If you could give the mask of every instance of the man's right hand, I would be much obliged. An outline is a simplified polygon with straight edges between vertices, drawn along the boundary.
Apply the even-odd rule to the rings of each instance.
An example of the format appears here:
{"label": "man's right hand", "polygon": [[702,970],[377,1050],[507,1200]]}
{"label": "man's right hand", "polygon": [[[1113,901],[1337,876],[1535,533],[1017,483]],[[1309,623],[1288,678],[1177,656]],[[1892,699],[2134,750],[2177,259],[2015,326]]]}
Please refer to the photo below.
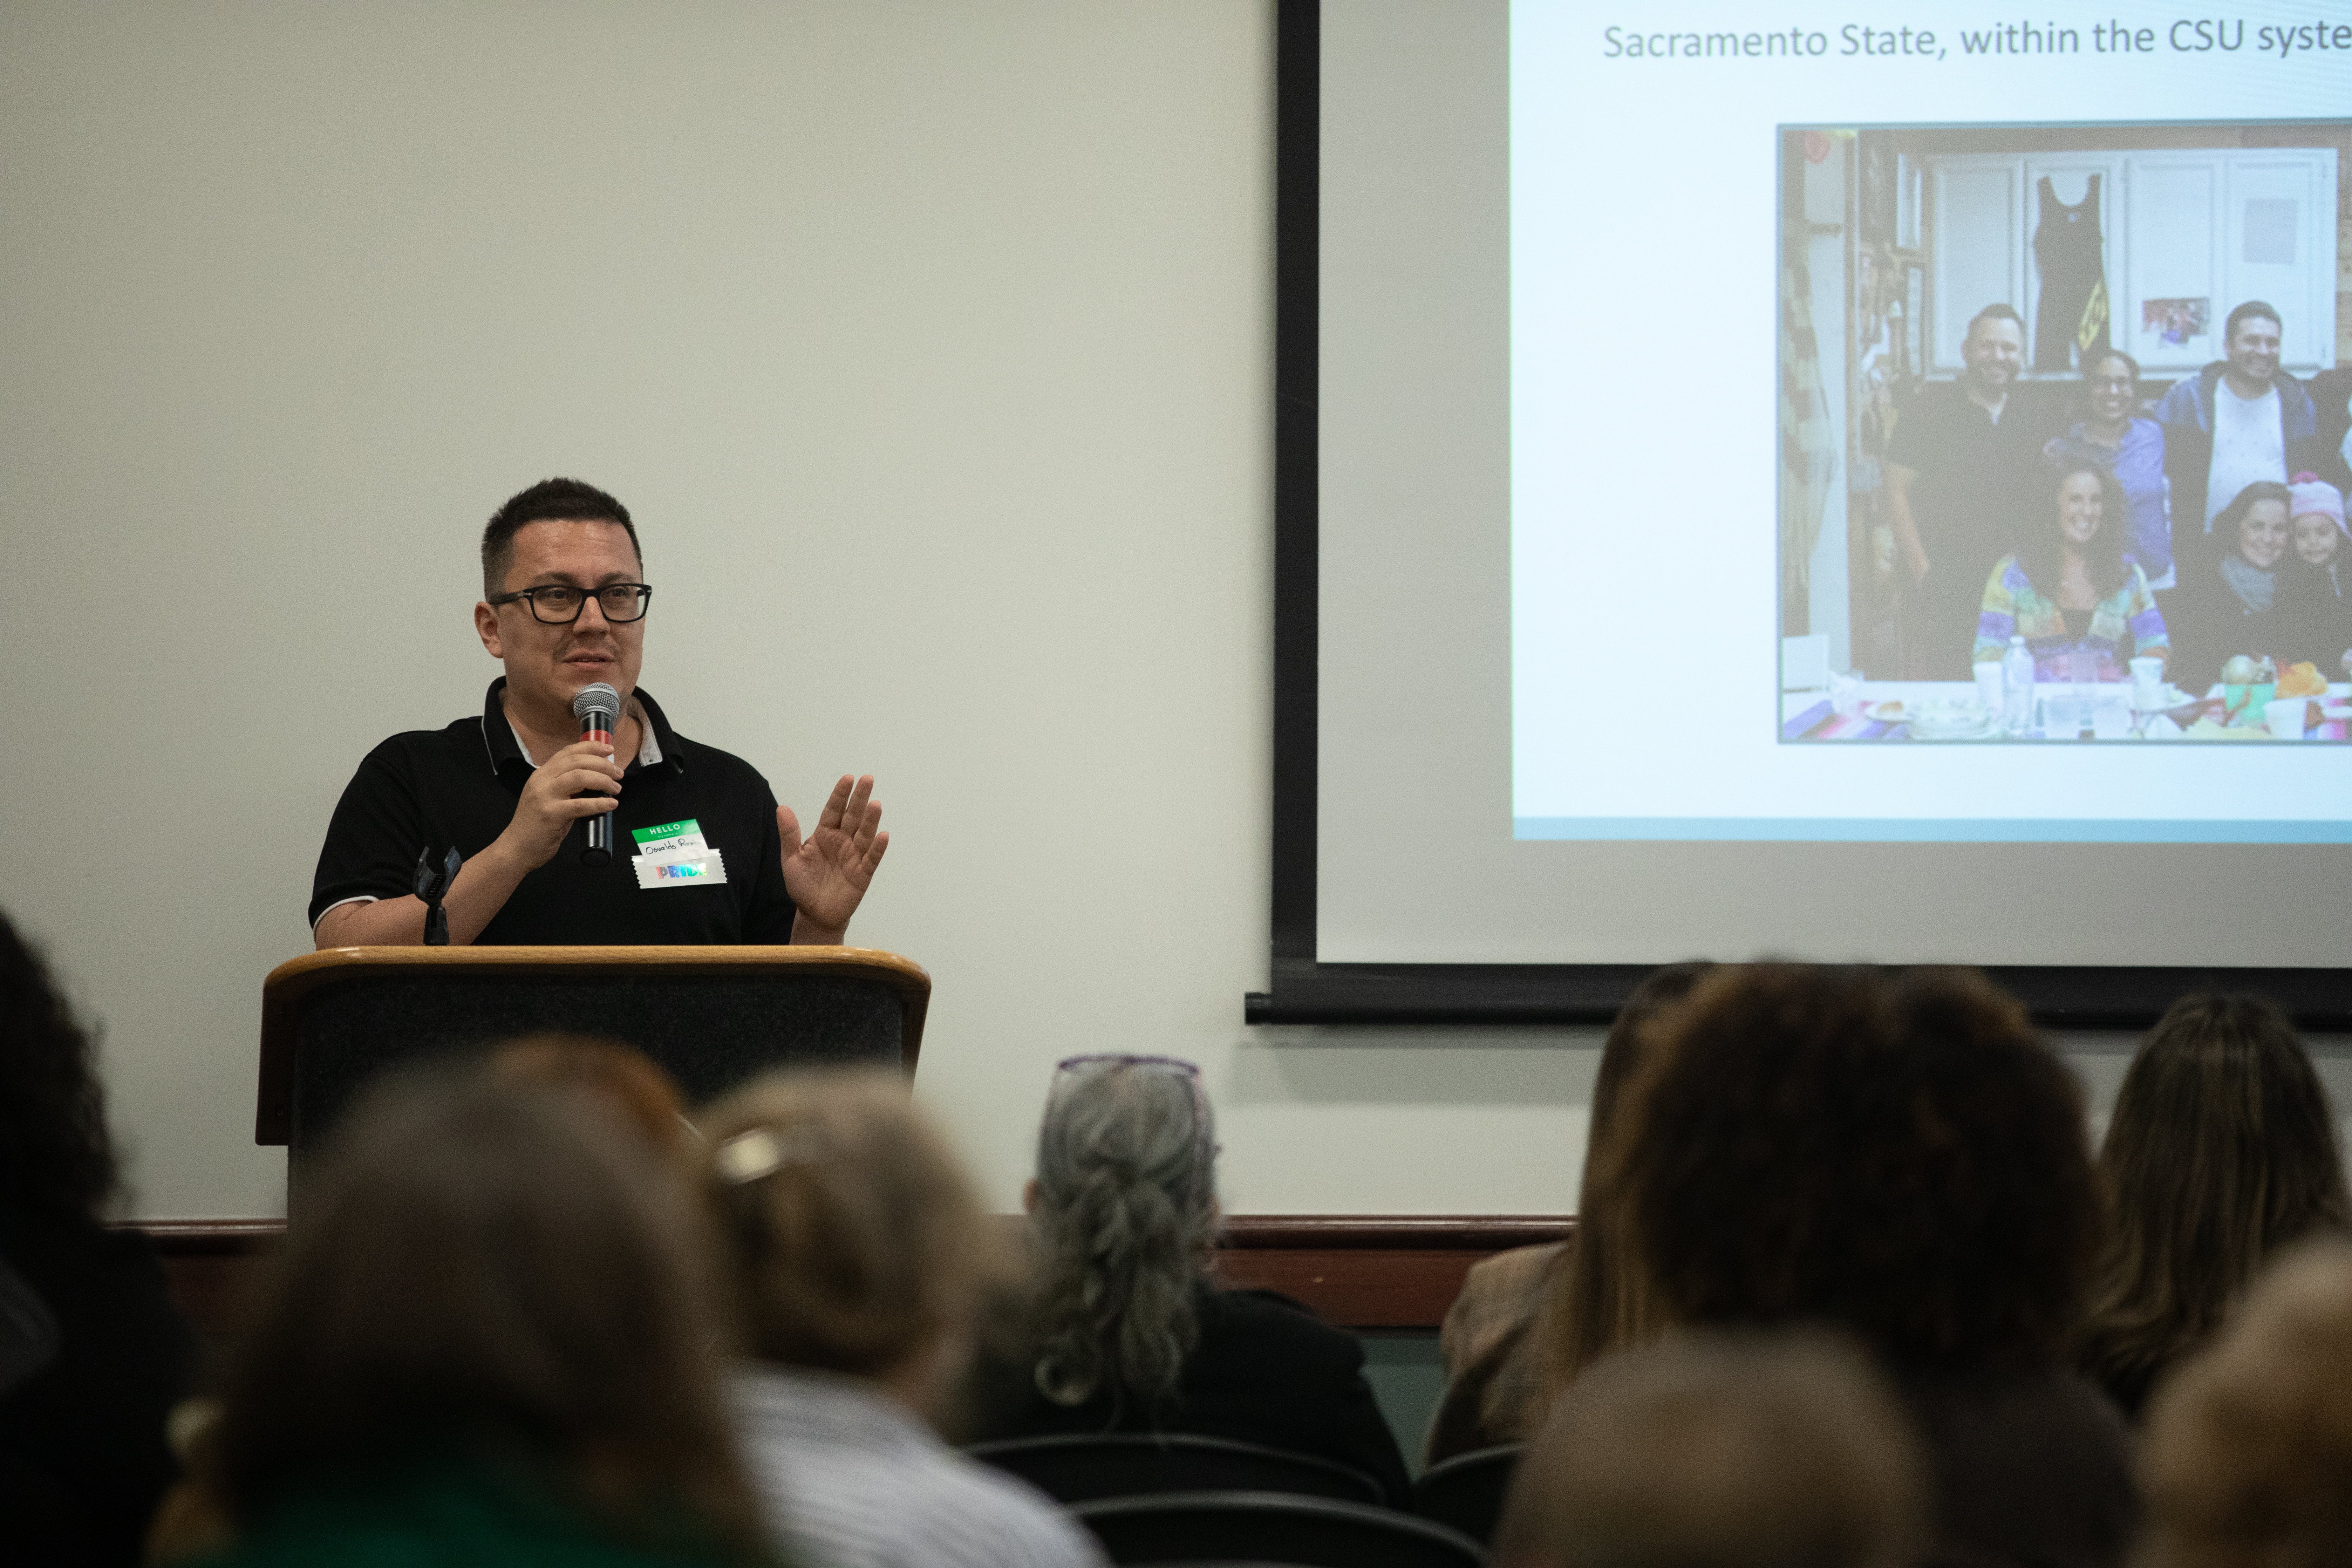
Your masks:
{"label": "man's right hand", "polygon": [[560,750],[539,766],[524,787],[513,816],[499,840],[521,870],[534,869],[555,857],[575,820],[616,810],[624,770],[609,744],[583,741]]}

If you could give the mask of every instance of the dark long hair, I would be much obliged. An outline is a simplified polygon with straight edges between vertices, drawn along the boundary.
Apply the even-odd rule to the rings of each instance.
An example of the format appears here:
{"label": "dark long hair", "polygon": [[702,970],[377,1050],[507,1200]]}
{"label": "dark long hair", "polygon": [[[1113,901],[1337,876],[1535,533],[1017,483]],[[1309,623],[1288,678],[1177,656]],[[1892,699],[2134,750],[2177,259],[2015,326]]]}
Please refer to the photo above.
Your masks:
{"label": "dark long hair", "polygon": [[2102,601],[2124,586],[2130,578],[2125,557],[2127,529],[2126,500],[2119,480],[2109,467],[2091,458],[2064,455],[2042,468],[2045,514],[2037,523],[2029,518],[2017,552],[2029,580],[2054,603],[2062,582],[2063,543],[2057,521],[2056,503],[2058,493],[2066,481],[2081,472],[2094,475],[2101,486],[2102,508],[2100,529],[2083,549],[2088,575]]}
{"label": "dark long hair", "polygon": [[717,1397],[706,1237],[687,1190],[619,1122],[573,1096],[477,1078],[417,1080],[380,1092],[360,1111],[306,1191],[285,1251],[232,1373],[210,1462],[222,1502],[248,1529],[281,1500],[312,1487],[360,1484],[404,1463],[470,1457],[526,1488],[578,1508],[624,1538],[759,1559],[761,1527]]}
{"label": "dark long hair", "polygon": [[2277,481],[2262,480],[2250,483],[2239,491],[2215,517],[2211,530],[2210,552],[2215,562],[2240,552],[2239,530],[2253,506],[2262,501],[2277,501],[2285,506],[2292,518],[2293,498],[2289,486]]}
{"label": "dark long hair", "polygon": [[[1538,1407],[1525,1413],[1531,1432],[1546,1408],[1592,1363],[1646,1337],[1657,1324],[1639,1271],[1628,1267],[1625,1208],[1606,1179],[1624,1089],[1660,1017],[1685,998],[1715,967],[1710,962],[1685,962],[1654,969],[1626,998],[1607,1036],[1597,1071],[1590,1118],[1576,1234],[1565,1268],[1556,1272],[1534,1319],[1532,1367]],[[1498,1378],[1490,1392],[1496,1397],[1513,1392]],[[1490,1427],[1496,1427],[1503,1411],[1488,1412]]]}
{"label": "dark long hair", "polygon": [[2332,1107],[2292,1025],[2277,1008],[2258,997],[2197,994],[2177,1001],[2145,1039],[2124,1080],[2097,1165],[2113,1195],[2114,1219],[2084,1336],[2084,1368],[2110,1387],[2142,1391],[2165,1369],[2210,1337],[2262,1265],[2281,1248],[2315,1232],[2352,1229],[2352,1215]]}
{"label": "dark long hair", "polygon": [[1951,1368],[2056,1366],[2074,1345],[2099,1236],[2100,1208],[2075,1082],[2032,1029],[2019,1005],[1972,972],[1925,970],[1893,978],[1870,970],[1762,963],[1718,971],[1665,1021],[1627,1097],[1633,1123],[1617,1141],[1634,1247],[1670,1321],[1698,1326],[1771,1326],[1820,1321],[1846,1328],[1896,1362]]}
{"label": "dark long hair", "polygon": [[4,914],[0,914],[0,1208],[11,1213],[95,1219],[118,1185],[117,1162],[105,1121],[103,1090],[94,1067],[92,1044],[42,960]]}

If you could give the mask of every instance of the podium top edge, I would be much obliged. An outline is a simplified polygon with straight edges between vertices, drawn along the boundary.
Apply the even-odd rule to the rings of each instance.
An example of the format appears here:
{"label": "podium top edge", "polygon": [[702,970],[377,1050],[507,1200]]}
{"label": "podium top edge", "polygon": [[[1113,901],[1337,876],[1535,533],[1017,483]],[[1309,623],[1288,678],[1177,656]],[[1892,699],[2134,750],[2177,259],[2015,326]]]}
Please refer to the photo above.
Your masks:
{"label": "podium top edge", "polygon": [[268,973],[264,987],[316,984],[331,977],[403,969],[433,969],[511,974],[592,968],[656,973],[719,973],[741,970],[795,968],[864,974],[898,989],[929,991],[929,973],[914,961],[884,950],[827,945],[504,945],[430,948],[419,945],[352,946],[315,951],[286,961]]}

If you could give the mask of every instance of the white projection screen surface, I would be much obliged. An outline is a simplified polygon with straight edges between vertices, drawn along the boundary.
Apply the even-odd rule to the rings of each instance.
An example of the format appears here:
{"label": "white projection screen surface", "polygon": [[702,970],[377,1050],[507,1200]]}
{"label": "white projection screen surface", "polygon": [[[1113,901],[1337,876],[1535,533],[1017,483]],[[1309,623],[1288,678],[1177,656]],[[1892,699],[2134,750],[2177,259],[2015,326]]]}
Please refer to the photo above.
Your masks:
{"label": "white projection screen surface", "polygon": [[[2289,976],[2307,1018],[2336,1005],[2352,849],[2351,642],[2307,590],[2322,576],[2352,593],[2352,545],[2310,516],[2308,487],[2231,521],[2187,493],[2200,430],[2211,489],[2308,471],[2343,485],[2348,372],[2338,372],[2337,276],[2352,150],[2339,70],[2352,26],[2249,11],[2243,23],[2116,26],[2108,9],[1989,28],[1969,7],[1921,5],[1885,24],[1759,32],[1739,5],[1688,4],[1673,23],[1557,0],[1286,0],[1282,79],[1295,99],[1307,44],[1313,63],[1313,442],[1277,439],[1277,468],[1312,468],[1312,595],[1278,573],[1279,616],[1315,626],[1309,659],[1278,652],[1276,979],[1445,980],[1711,956],[1966,963],[2032,973],[2248,970]],[[1280,796],[1311,777],[1311,837]],[[1304,766],[1294,719],[1302,692],[1315,722]],[[1278,528],[1296,544],[1299,510],[1278,487]],[[2252,300],[2270,313],[2231,333],[2231,311]],[[2033,672],[2003,675],[2014,636]]]}

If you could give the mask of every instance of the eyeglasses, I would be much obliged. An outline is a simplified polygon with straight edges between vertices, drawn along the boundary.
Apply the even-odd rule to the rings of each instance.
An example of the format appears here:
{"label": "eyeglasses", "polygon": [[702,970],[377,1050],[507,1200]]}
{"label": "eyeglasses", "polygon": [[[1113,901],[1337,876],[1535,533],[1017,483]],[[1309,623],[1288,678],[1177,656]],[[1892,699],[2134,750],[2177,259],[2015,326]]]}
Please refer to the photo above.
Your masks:
{"label": "eyeglasses", "polygon": [[548,584],[492,596],[487,602],[495,606],[520,601],[527,602],[535,619],[545,624],[568,625],[577,621],[589,597],[594,597],[605,620],[615,625],[634,622],[645,616],[653,589],[645,584],[612,584],[590,590],[566,584]]}
{"label": "eyeglasses", "polygon": [[1183,1080],[1188,1088],[1205,1169],[1223,1149],[1210,1139],[1213,1118],[1200,1068],[1192,1062],[1169,1056],[1115,1053],[1089,1053],[1063,1058],[1055,1065],[1055,1083],[1051,1094],[1056,1098],[1064,1091],[1063,1081],[1093,1069],[1108,1070],[1126,1068],[1155,1071]]}
{"label": "eyeglasses", "polygon": [[1200,1077],[1200,1068],[1192,1062],[1167,1056],[1111,1053],[1093,1053],[1069,1057],[1056,1063],[1056,1073],[1071,1073],[1088,1068],[1126,1066],[1162,1068],[1196,1079]]}

